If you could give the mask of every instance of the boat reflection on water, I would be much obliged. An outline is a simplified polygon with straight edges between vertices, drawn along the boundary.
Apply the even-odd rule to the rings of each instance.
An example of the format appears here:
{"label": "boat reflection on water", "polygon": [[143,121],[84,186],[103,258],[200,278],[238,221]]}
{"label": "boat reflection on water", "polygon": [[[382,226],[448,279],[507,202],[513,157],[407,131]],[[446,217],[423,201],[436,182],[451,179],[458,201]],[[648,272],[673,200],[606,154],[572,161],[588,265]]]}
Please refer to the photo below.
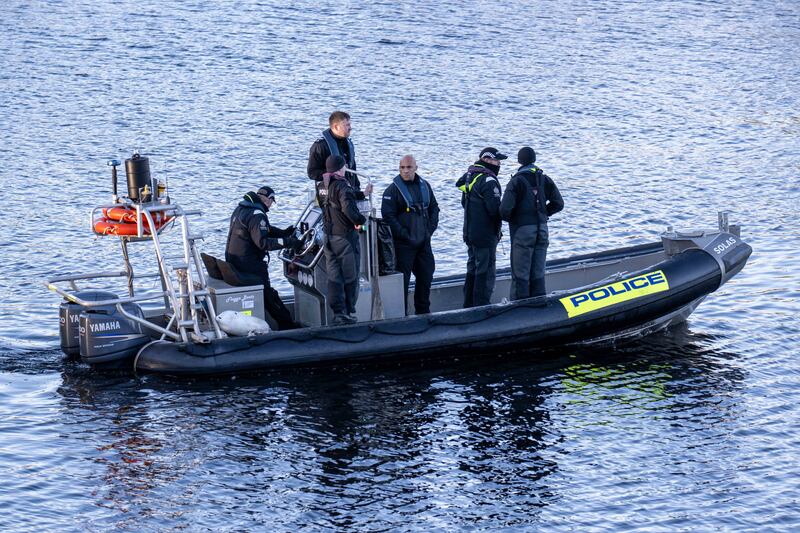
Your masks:
{"label": "boat reflection on water", "polygon": [[[551,354],[543,363],[540,353],[516,353],[446,362],[340,366],[314,370],[284,370],[243,377],[173,380],[150,375],[143,378],[102,376],[70,363],[63,371],[61,423],[81,427],[82,456],[94,465],[74,474],[95,478],[94,505],[112,513],[99,520],[106,524],[182,524],[189,516],[211,527],[228,523],[232,515],[240,525],[315,523],[323,527],[399,526],[415,511],[460,508],[465,520],[487,514],[502,501],[515,501],[498,524],[519,525],[534,523],[539,512],[570,497],[563,484],[579,462],[595,463],[607,444],[618,462],[651,452],[654,444],[671,446],[667,455],[681,456],[688,446],[700,445],[708,435],[726,431],[736,413],[724,400],[740,389],[745,376],[737,364],[738,356],[713,349],[714,341],[680,327],[613,350],[600,347]],[[676,420],[690,421],[695,434],[674,430]],[[689,439],[676,446],[676,438]]]}
{"label": "boat reflection on water", "polygon": [[[563,367],[562,389],[569,398],[567,403],[578,413],[582,406],[604,402],[604,416],[584,420],[587,425],[603,425],[618,417],[637,417],[682,418],[690,411],[696,414],[703,409],[718,411],[725,408],[724,399],[738,392],[747,374],[737,366],[738,355],[714,349],[714,337],[691,333],[685,323],[658,335],[644,338],[622,347],[596,347],[577,353],[574,364]],[[718,412],[720,418],[728,416]]]}

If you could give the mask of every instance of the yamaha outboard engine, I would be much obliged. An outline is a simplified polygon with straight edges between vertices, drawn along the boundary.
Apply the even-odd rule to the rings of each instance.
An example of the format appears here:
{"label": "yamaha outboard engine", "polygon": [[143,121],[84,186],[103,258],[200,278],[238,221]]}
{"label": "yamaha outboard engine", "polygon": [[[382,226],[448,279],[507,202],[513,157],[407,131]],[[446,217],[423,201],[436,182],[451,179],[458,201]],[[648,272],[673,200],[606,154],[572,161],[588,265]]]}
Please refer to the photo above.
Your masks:
{"label": "yamaha outboard engine", "polygon": [[[62,351],[68,355],[75,355],[79,354],[79,315],[88,309],[74,302],[68,300],[64,300],[59,307],[60,327],[60,342]],[[74,293],[77,298],[81,300],[93,302],[108,300],[113,300],[117,298],[115,294],[104,291],[88,290]],[[99,308],[109,312],[113,310],[115,306],[112,305]]]}
{"label": "yamaha outboard engine", "polygon": [[[129,367],[132,359],[143,345],[151,340],[150,336],[143,330],[140,324],[124,317],[115,307],[110,310],[86,310],[81,313],[79,319],[79,342],[81,359],[90,365],[110,368]],[[122,305],[127,313],[145,318],[140,306],[134,303],[127,303]]]}

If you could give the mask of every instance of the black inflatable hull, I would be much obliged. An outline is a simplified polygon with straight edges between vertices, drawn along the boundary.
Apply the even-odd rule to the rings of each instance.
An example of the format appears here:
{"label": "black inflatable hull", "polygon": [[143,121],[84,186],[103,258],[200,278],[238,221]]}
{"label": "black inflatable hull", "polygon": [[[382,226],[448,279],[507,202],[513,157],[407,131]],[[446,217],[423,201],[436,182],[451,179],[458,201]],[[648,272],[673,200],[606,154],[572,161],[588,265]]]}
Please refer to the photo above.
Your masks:
{"label": "black inflatable hull", "polygon": [[[689,249],[613,283],[599,284],[591,290],[576,289],[576,293],[454,311],[392,320],[359,323],[347,326],[302,329],[246,338],[226,338],[206,344],[183,344],[160,341],[149,344],[141,350],[134,363],[137,370],[182,375],[245,372],[291,365],[323,364],[339,361],[396,358],[423,358],[503,351],[519,348],[543,348],[647,332],[667,325],[675,319],[683,319],[703,298],[721,285],[723,274],[719,261],[707,252],[699,249]],[[740,242],[736,264],[725,265],[727,271],[740,271],[752,251],[748,245]]]}

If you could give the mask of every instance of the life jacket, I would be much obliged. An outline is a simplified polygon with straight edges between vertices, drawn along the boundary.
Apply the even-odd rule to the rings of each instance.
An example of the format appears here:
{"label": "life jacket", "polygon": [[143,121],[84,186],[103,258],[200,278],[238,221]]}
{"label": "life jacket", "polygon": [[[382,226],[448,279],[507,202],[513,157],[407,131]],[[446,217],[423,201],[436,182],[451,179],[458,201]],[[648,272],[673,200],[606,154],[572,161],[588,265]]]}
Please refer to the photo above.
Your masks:
{"label": "life jacket", "polygon": [[419,211],[426,217],[430,203],[430,189],[426,181],[422,178],[418,176],[422,201],[422,205],[420,206],[414,202],[407,185],[401,176],[396,176],[393,180],[394,185],[395,185],[406,203],[406,212]]}
{"label": "life jacket", "polygon": [[232,238],[238,238],[249,243],[250,237],[247,225],[247,220],[258,212],[264,213],[266,218],[267,209],[261,202],[256,199],[252,193],[246,193],[238,205],[244,209],[235,209],[230,219],[230,228],[226,248],[230,245]]}
{"label": "life jacket", "polygon": [[[493,173],[489,172],[489,169],[478,163],[471,166],[468,172],[475,172],[471,180],[467,181],[466,179],[463,185],[458,186],[458,189],[468,197],[478,180],[487,175],[489,179],[497,180]],[[478,168],[483,168],[487,172],[475,171]],[[479,194],[479,196],[483,196]]]}
{"label": "life jacket", "polygon": [[491,182],[497,183],[497,189],[499,189],[499,184],[494,170],[480,163],[474,163],[456,183],[457,187],[462,193],[461,203],[464,209],[464,221],[462,229],[464,241],[469,245],[480,246],[488,246],[495,242],[501,231],[502,223],[498,213],[490,212],[487,200],[491,200],[484,197],[483,192],[485,186],[490,184],[491,194],[495,194],[495,187]]}
{"label": "life jacket", "polygon": [[540,211],[546,213],[547,211],[545,194],[544,192],[543,171],[534,164],[531,164],[520,167],[518,170],[512,177],[512,179],[524,173],[530,173],[533,177],[533,181],[519,176],[529,184],[531,192],[534,197],[534,202]]}
{"label": "life jacket", "polygon": [[348,136],[346,139],[348,146],[350,159],[349,162],[341,152],[340,152],[338,144],[330,129],[327,129],[322,132],[322,136],[328,147],[331,155],[344,157],[350,169],[356,170],[355,150],[352,141]]}
{"label": "life jacket", "polygon": [[330,195],[331,189],[336,181],[342,181],[345,186],[349,186],[349,182],[344,178],[340,178],[332,175],[324,174],[323,179],[318,184],[317,190],[320,208],[321,206],[326,231],[329,231],[334,219],[333,215],[331,211],[335,209],[341,211],[342,207],[337,200]]}
{"label": "life jacket", "polygon": [[258,271],[258,267],[262,265],[262,261],[266,258],[268,265],[270,257],[268,250],[261,250],[252,240],[248,227],[250,220],[255,216],[263,215],[259,225],[263,228],[268,228],[269,224],[266,207],[259,201],[254,193],[247,193],[231,215],[225,250],[226,261],[231,262],[239,271]]}

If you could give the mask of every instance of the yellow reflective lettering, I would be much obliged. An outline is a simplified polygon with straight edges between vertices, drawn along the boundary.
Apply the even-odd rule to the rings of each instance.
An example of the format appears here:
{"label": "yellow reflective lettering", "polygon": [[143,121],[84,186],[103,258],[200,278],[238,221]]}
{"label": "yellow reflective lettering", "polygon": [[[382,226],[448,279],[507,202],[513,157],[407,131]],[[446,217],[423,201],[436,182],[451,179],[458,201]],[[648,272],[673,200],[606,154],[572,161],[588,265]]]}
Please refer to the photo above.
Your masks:
{"label": "yellow reflective lettering", "polygon": [[668,280],[662,270],[645,273],[643,275],[623,280],[568,296],[559,300],[565,308],[569,318],[573,318],[577,316],[648,295],[669,290]]}

